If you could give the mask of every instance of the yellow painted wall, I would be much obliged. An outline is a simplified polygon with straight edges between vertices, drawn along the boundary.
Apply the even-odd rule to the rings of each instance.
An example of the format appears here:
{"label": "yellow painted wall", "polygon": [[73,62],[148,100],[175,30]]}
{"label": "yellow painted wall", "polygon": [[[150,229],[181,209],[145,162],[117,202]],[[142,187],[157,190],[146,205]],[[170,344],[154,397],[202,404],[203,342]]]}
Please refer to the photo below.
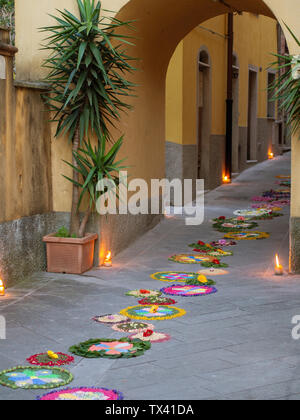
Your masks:
{"label": "yellow painted wall", "polygon": [[166,140],[175,143],[182,144],[183,140],[183,97],[184,93],[183,82],[183,43],[180,43],[175,51],[169,66],[166,81],[166,121],[170,122],[167,126]]}
{"label": "yellow painted wall", "polygon": [[254,15],[254,14],[245,13],[243,16],[236,16],[234,25],[235,37],[234,49],[238,56],[240,67],[240,102],[239,107],[240,117],[239,126],[247,127],[248,89],[248,79],[249,75],[248,70],[249,66],[254,66],[259,69],[258,86],[258,118],[267,118],[267,69],[272,62],[277,61],[271,53],[277,53],[277,22],[273,19],[267,17]]}
{"label": "yellow painted wall", "polygon": [[[208,50],[211,61],[212,93],[212,135],[224,135],[226,130],[226,120],[227,60],[227,41],[225,37],[227,32],[227,15],[222,15],[204,22],[187,35],[177,47],[169,65],[166,84],[166,139],[169,141],[189,145],[196,144],[197,136],[197,85],[198,71],[197,62],[199,51],[203,46]],[[277,22],[273,19],[260,15],[245,13],[241,16],[234,16],[234,50],[237,55],[240,67],[239,84],[239,124],[242,128],[247,126],[248,88],[249,66],[253,66],[261,70],[258,74],[258,118],[267,118],[267,68],[274,59],[270,53],[277,53]],[[183,56],[183,70],[178,60]],[[183,100],[178,102],[177,98],[183,96]],[[174,103],[176,103],[176,113]]]}
{"label": "yellow painted wall", "polygon": [[[225,103],[224,101],[226,93],[226,79],[222,73],[226,67],[226,52],[225,48],[226,44],[225,37],[217,36],[199,27],[186,36],[183,42],[184,56],[184,82],[183,86],[184,94],[184,100],[183,123],[184,129],[183,144],[196,144],[197,132],[197,102],[198,56],[200,48],[206,47],[210,56],[212,85],[211,83],[212,95],[212,134],[223,134],[225,129],[225,120],[223,117],[225,114]],[[224,35],[226,16],[222,15],[205,22],[200,25]]]}

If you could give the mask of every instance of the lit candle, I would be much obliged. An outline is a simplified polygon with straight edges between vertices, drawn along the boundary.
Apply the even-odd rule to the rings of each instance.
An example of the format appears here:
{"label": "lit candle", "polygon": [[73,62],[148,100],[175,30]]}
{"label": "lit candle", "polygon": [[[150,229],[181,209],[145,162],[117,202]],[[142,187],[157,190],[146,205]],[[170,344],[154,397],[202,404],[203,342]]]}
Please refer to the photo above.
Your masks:
{"label": "lit candle", "polygon": [[5,288],[4,283],[2,279],[0,279],[0,296],[4,296],[5,294]]}
{"label": "lit candle", "polygon": [[283,266],[280,264],[278,254],[276,254],[275,259],[276,264],[275,267],[275,274],[278,275],[283,275]]}
{"label": "lit candle", "polygon": [[109,251],[106,256],[104,262],[104,266],[107,267],[112,267],[112,263],[111,256],[112,255],[111,251]]}
{"label": "lit candle", "polygon": [[229,176],[228,175],[224,175],[223,178],[223,183],[230,183],[231,181]]}
{"label": "lit candle", "polygon": [[269,152],[268,155],[269,159],[273,159],[274,157],[274,153],[273,152]]}

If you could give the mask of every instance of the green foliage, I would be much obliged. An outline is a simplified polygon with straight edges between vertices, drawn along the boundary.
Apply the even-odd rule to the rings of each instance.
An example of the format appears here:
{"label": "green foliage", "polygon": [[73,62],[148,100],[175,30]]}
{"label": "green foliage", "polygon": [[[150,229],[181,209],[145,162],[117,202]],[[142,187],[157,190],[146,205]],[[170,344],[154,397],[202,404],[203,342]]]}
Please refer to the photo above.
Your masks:
{"label": "green foliage", "polygon": [[77,167],[68,162],[64,162],[72,167],[74,171],[80,175],[80,180],[79,182],[64,175],[64,177],[81,189],[81,192],[78,204],[78,208],[82,201],[83,197],[87,194],[89,198],[89,203],[90,209],[95,204],[100,196],[105,192],[107,192],[107,188],[101,191],[97,191],[98,184],[105,179],[111,180],[116,187],[119,186],[120,180],[118,174],[118,172],[126,168],[122,164],[124,160],[116,161],[117,154],[119,152],[123,142],[123,136],[112,146],[110,150],[106,153],[106,139],[104,134],[97,143],[95,147],[92,146],[90,141],[84,141],[84,146],[73,152]]}
{"label": "green foliage", "polygon": [[10,9],[14,8],[14,0],[0,0],[0,8],[7,7],[12,8]]}
{"label": "green foliage", "polygon": [[[132,36],[119,34],[122,28],[133,29],[131,21],[123,22],[113,17],[101,17],[101,1],[89,0],[76,0],[78,8],[78,17],[66,10],[58,12],[60,16],[52,16],[56,23],[52,26],[41,28],[41,32],[48,32],[43,49],[50,53],[43,65],[49,72],[46,81],[51,87],[45,98],[51,112],[52,122],[58,123],[55,136],[68,135],[69,140],[73,142],[73,163],[65,162],[73,168],[73,178],[64,177],[73,183],[73,196],[71,218],[71,231],[82,237],[92,208],[101,193],[97,191],[97,183],[105,178],[112,179],[118,185],[120,179],[113,173],[121,169],[120,162],[115,163],[116,156],[121,146],[123,139],[118,140],[106,155],[105,148],[106,140],[111,140],[111,129],[121,117],[121,112],[131,109],[130,105],[126,103],[125,99],[133,95],[134,84],[128,80],[129,74],[136,69],[130,64],[134,59],[126,54],[126,49],[131,43]],[[89,197],[89,206],[83,219],[79,223],[79,207],[85,194]],[[94,133],[98,141],[94,150],[89,139]]]}
{"label": "green foliage", "polygon": [[[276,67],[278,71],[278,76],[275,82],[271,88],[272,91],[274,91],[273,98],[274,101],[279,101],[279,108],[285,111],[288,115],[287,125],[290,127],[292,132],[296,132],[300,127],[300,56],[284,55],[274,54],[277,58],[276,62],[271,64],[271,67],[277,66]],[[300,47],[300,42],[293,33],[290,28],[287,27],[299,47]]]}
{"label": "green foliage", "polygon": [[0,26],[7,27],[11,28],[11,43],[13,43],[14,45],[15,33],[15,17],[14,0],[0,0]]}
{"label": "green foliage", "polygon": [[49,70],[46,81],[51,87],[51,91],[46,95],[46,100],[50,108],[54,112],[53,121],[58,122],[56,136],[66,133],[72,141],[76,130],[79,127],[81,141],[88,136],[89,131],[95,132],[98,138],[104,135],[110,138],[110,130],[116,120],[120,120],[120,111],[132,108],[122,98],[132,96],[134,84],[127,80],[126,75],[136,69],[129,63],[134,59],[127,55],[124,46],[129,44],[132,37],[121,35],[116,31],[125,26],[131,28],[131,22],[122,22],[113,17],[107,18],[100,17],[101,5],[99,1],[95,5],[95,0],[76,0],[79,12],[78,18],[66,10],[59,11],[59,17],[53,16],[57,24],[40,29],[48,34],[43,49],[50,51],[50,55],[42,65]]}
{"label": "green foliage", "polygon": [[58,231],[55,236],[57,237],[66,238],[76,238],[76,235],[70,235],[70,234],[69,230],[65,227],[63,227],[65,226],[61,227]]}

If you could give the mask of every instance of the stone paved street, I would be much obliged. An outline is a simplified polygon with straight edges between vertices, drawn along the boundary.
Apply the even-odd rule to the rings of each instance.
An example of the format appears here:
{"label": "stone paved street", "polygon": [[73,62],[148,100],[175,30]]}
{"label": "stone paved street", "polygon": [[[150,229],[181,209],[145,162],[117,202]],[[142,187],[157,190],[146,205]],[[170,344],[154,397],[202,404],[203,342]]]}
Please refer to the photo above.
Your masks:
{"label": "stone paved street", "polygon": [[[258,230],[272,233],[269,239],[258,241],[242,241],[232,248],[234,255],[223,260],[230,264],[228,276],[216,276],[218,293],[205,297],[175,298],[178,302],[175,306],[186,309],[186,316],[170,320],[154,322],[157,330],[171,334],[171,341],[154,345],[143,356],[129,359],[83,359],[75,356],[75,364],[68,366],[75,378],[70,386],[101,386],[121,390],[126,400],[135,399],[300,399],[300,342],[291,339],[292,317],[300,313],[300,276],[274,276],[274,254],[278,252],[284,267],[288,269],[288,239],[289,207],[284,207],[284,216],[270,221],[260,221]],[[234,210],[249,207],[251,197],[275,186],[275,175],[290,173],[290,158],[288,154],[248,169],[230,185],[221,186],[205,196],[205,223],[200,226],[185,226],[183,218],[166,219],[115,258],[111,269],[95,269],[83,276],[63,275],[40,273],[9,291],[5,298],[0,298],[0,314],[5,316],[7,324],[7,340],[0,340],[0,370],[25,364],[26,358],[33,354],[49,350],[67,352],[70,345],[96,337],[118,338],[125,335],[91,320],[92,316],[118,312],[122,309],[137,304],[137,299],[124,295],[127,291],[139,288],[160,289],[168,284],[149,278],[152,273],[169,270],[196,271],[202,267],[195,265],[183,265],[168,261],[170,255],[189,252],[188,244],[200,240],[208,242],[224,237],[213,229],[210,220],[221,215],[231,216]],[[0,386],[0,399],[31,399],[48,391],[14,390]]]}

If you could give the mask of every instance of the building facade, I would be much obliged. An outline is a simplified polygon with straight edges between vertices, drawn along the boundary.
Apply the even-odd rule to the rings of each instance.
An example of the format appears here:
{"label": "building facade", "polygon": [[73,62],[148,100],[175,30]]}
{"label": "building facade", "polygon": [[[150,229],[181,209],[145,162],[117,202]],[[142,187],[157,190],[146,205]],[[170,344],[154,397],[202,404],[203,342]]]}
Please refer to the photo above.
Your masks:
{"label": "building facade", "polygon": [[[226,120],[227,82],[229,76],[227,68],[228,36],[228,15],[224,14],[204,22],[187,35],[178,45],[171,59],[168,69],[166,81],[166,172],[168,178],[203,178],[205,182],[205,189],[211,189],[221,184],[225,171]],[[275,59],[274,55],[285,47],[285,40],[275,20],[264,16],[251,13],[234,14],[233,28],[232,96],[233,100],[232,165],[233,175],[238,173],[256,163],[267,159],[270,153],[277,154],[290,148],[290,138],[284,129],[282,116],[278,114],[277,104],[273,101],[271,88],[277,73],[270,65]]]}

